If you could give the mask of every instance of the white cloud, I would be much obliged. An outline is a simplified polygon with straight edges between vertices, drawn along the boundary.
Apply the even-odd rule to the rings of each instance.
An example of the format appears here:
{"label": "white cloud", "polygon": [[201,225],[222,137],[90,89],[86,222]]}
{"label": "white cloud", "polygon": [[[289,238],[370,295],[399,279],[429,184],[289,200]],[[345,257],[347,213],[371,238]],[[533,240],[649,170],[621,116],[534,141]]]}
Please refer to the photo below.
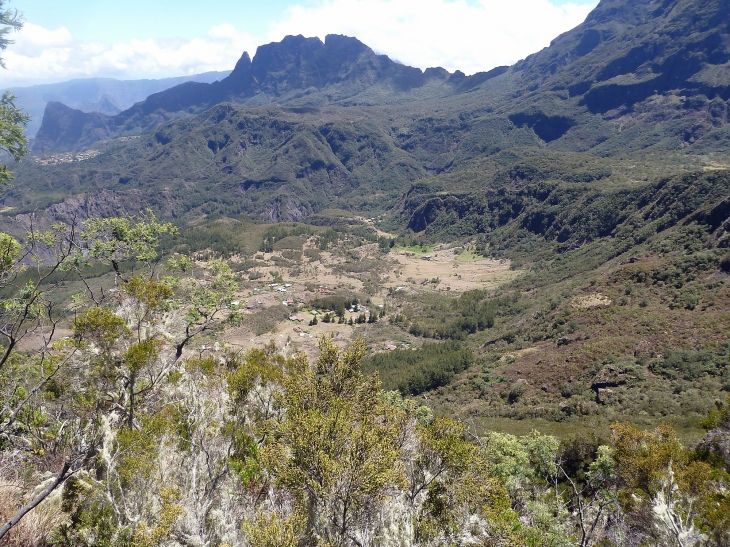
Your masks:
{"label": "white cloud", "polygon": [[64,26],[52,31],[28,22],[16,38],[16,43],[4,52],[7,70],[2,72],[2,87],[17,86],[87,77],[114,77],[122,79],[157,78],[217,70],[231,70],[244,50],[254,51],[257,43],[250,35],[239,33],[230,23],[214,27],[202,38],[189,39],[131,40],[127,43],[107,44],[100,42],[78,42]]}
{"label": "white cloud", "polygon": [[509,65],[549,45],[550,41],[560,34],[580,24],[596,4],[597,0],[592,5],[568,3],[558,7],[547,0],[476,0],[469,2],[462,0],[321,0],[317,5],[304,7],[298,4],[289,9],[287,19],[273,26],[269,34],[270,41],[277,41],[289,34],[324,37],[330,33],[354,36],[375,50],[408,65],[424,68],[441,66],[451,71],[459,69],[468,74],[489,69],[499,65]]}
{"label": "white cloud", "polygon": [[41,53],[47,48],[62,47],[71,44],[73,40],[70,32],[66,27],[60,26],[54,30],[47,29],[31,23],[26,23],[23,27],[22,32],[13,33],[12,38],[15,43],[12,47],[12,51],[18,54],[30,56],[35,56]]}
{"label": "white cloud", "polygon": [[459,69],[469,74],[499,65],[510,64],[548,45],[551,39],[584,21],[592,5],[567,3],[557,8],[548,0],[316,0],[288,8],[285,18],[272,24],[267,35],[256,37],[240,31],[229,22],[212,27],[202,36],[194,39],[168,38],[137,40],[115,44],[76,41],[67,28],[47,29],[29,22],[14,38],[16,43],[4,52],[8,70],[0,72],[2,88],[83,77],[154,78],[232,69],[244,50],[254,55],[257,43],[280,40],[289,33],[323,37],[331,33],[355,36],[375,50],[403,63],[422,68],[441,66],[451,71]]}

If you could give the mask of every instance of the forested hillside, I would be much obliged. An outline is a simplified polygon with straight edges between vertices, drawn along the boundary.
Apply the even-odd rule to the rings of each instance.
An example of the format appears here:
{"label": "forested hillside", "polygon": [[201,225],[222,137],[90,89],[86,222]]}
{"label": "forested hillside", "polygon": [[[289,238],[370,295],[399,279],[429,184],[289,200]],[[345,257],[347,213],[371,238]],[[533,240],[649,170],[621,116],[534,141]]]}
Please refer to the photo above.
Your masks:
{"label": "forested hillside", "polygon": [[[730,100],[730,6],[722,0],[602,0],[585,22],[518,64],[472,75],[403,66],[351,37],[332,35],[323,40],[294,35],[244,54],[228,77],[213,83],[188,83],[160,92],[113,116],[49,103],[31,155],[7,165],[15,179],[0,195],[0,500],[0,539],[16,546],[358,546],[726,546],[730,541],[730,166],[727,155]],[[25,141],[16,133],[18,147],[3,149],[23,158]]]}

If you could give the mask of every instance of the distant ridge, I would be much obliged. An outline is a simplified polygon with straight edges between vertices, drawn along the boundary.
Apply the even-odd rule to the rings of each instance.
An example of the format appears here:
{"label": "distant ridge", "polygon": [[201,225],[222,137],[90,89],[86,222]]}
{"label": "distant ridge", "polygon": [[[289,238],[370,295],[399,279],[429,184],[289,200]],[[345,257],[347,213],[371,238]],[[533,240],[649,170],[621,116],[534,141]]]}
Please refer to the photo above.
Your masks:
{"label": "distant ridge", "polygon": [[[37,154],[94,149],[94,158],[45,168],[50,158],[32,158],[18,166],[15,187],[2,195],[3,205],[20,210],[61,201],[67,196],[108,191],[137,208],[141,200],[165,217],[188,218],[214,213],[249,216],[271,222],[301,220],[328,207],[356,210],[402,208],[403,225],[418,231],[461,225],[463,218],[481,218],[492,201],[485,188],[521,190],[534,177],[592,185],[622,173],[637,184],[681,166],[700,165],[713,169],[729,165],[730,143],[730,2],[718,0],[603,0],[581,25],[555,39],[550,46],[514,65],[470,76],[437,68],[421,70],[396,63],[353,38],[330,35],[325,41],[296,35],[259,48],[253,60],[244,52],[230,76],[215,83],[186,83],[155,94],[114,116],[82,112],[57,103],[49,104],[34,149]],[[547,214],[525,221],[528,228],[554,223],[557,217]],[[595,171],[575,175],[573,165],[599,163]],[[94,146],[99,141],[134,135],[141,138]],[[567,161],[571,168],[554,167]]]}
{"label": "distant ridge", "polygon": [[53,101],[60,102],[70,107],[86,112],[98,111],[108,115],[114,115],[153,94],[188,81],[211,82],[225,78],[231,71],[211,72],[186,76],[158,79],[120,80],[109,78],[76,79],[58,83],[8,88],[17,96],[16,105],[32,117],[25,132],[31,138],[35,136],[41,125],[47,103]]}
{"label": "distant ridge", "polygon": [[[452,74],[441,68],[422,70],[396,63],[384,55],[379,55],[357,39],[338,35],[328,35],[324,40],[299,36],[286,36],[281,42],[259,46],[253,61],[245,51],[229,76],[212,84],[189,82],[152,95],[142,102],[114,116],[100,116],[94,113],[71,113],[57,104],[49,104],[33,148],[36,153],[72,151],[84,148],[99,140],[140,133],[183,115],[198,113],[223,102],[258,105],[280,102],[294,106],[318,107],[349,100],[371,87],[379,86],[396,93],[404,93],[435,80],[447,84],[447,89],[438,90],[441,95],[475,86],[506,71],[507,66],[469,77],[458,71]],[[327,94],[318,93],[327,89]]]}
{"label": "distant ridge", "polygon": [[725,0],[602,0],[581,25],[555,39],[550,46],[510,67],[502,67],[467,77],[458,70],[452,74],[441,68],[420,69],[401,65],[374,51],[355,38],[330,34],[325,40],[289,35],[280,42],[259,46],[253,61],[245,52],[228,77],[212,83],[186,83],[158,93],[116,115],[72,114],[55,105],[50,105],[33,148],[36,153],[82,150],[98,140],[148,132],[166,121],[201,112],[225,101],[253,107],[275,103],[297,108],[319,108],[334,104],[345,106],[371,106],[443,98],[480,90],[483,107],[508,117],[513,124],[533,129],[543,142],[551,142],[581,131],[582,119],[598,115],[606,124],[601,131],[591,131],[591,138],[579,146],[589,148],[610,140],[614,130],[610,121],[620,115],[642,125],[658,119],[677,127],[666,129],[667,142],[673,142],[672,132],[686,133],[686,142],[690,144],[728,121],[726,102],[730,97],[730,3]]}

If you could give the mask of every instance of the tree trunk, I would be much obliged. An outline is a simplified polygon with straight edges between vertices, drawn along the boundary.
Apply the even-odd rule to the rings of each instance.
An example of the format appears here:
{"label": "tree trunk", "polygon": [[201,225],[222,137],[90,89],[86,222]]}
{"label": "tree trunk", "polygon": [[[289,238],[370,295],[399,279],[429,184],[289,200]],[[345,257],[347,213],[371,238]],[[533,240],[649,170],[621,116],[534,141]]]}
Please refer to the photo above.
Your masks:
{"label": "tree trunk", "polygon": [[134,373],[130,375],[129,384],[129,405],[128,422],[128,426],[130,430],[134,427],[133,421],[134,417],[134,387],[136,378],[135,377],[136,375]]}
{"label": "tree trunk", "polygon": [[38,505],[54,490],[63,483],[66,479],[72,475],[75,471],[69,472],[70,467],[70,463],[66,462],[54,481],[54,482],[28,504],[20,509],[10,520],[0,528],[0,539],[28,513]]}

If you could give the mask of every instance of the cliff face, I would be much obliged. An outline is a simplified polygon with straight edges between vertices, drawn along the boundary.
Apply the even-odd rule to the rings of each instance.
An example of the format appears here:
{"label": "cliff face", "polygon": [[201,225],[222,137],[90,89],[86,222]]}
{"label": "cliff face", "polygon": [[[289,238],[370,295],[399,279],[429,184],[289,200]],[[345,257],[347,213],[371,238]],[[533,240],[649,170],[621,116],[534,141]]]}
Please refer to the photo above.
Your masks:
{"label": "cliff face", "polygon": [[[602,0],[584,23],[555,39],[550,46],[509,68],[503,67],[468,77],[458,71],[453,74],[438,68],[424,71],[396,63],[384,55],[379,55],[355,38],[331,35],[324,40],[291,35],[278,42],[259,47],[252,61],[245,52],[228,78],[210,84],[189,82],[155,94],[118,115],[86,114],[49,104],[33,150],[38,153],[80,150],[99,140],[149,131],[172,119],[201,112],[225,101],[251,106],[277,103],[300,108],[320,108],[334,103],[342,106],[387,105],[395,100],[407,103],[454,97],[465,92],[480,91],[482,107],[506,114],[515,125],[530,127],[545,143],[561,138],[585,116],[676,119],[688,119],[687,138],[696,140],[714,126],[728,122],[726,101],[730,100],[730,4],[724,0]],[[709,120],[701,119],[707,111]]]}
{"label": "cliff face", "polygon": [[690,96],[704,95],[708,100],[718,97],[725,101],[730,100],[730,74],[726,65],[730,60],[730,3],[723,0],[696,2],[687,0],[602,0],[582,25],[555,39],[549,48],[515,65],[514,70],[521,73],[521,85],[532,91],[567,91],[570,98],[578,98],[578,107],[586,107],[590,113],[604,115],[616,109],[630,110],[652,96]]}
{"label": "cliff face", "polygon": [[[279,102],[296,106],[321,106],[354,96],[373,86],[381,86],[389,92],[403,93],[425,85],[430,79],[447,82],[451,75],[443,69],[433,69],[426,72],[396,63],[383,55],[377,55],[368,47],[355,38],[329,34],[324,43],[318,38],[306,38],[300,35],[287,37],[280,42],[259,47],[253,61],[245,51],[231,74],[224,79],[210,84],[189,82],[152,95],[145,100],[114,116],[106,116],[96,113],[88,114],[53,103],[46,109],[43,122],[35,141],[34,152],[39,153],[72,151],[82,149],[99,140],[148,131],[167,121],[186,115],[201,112],[223,102],[257,105]],[[326,96],[318,92],[327,89]],[[454,81],[448,87],[455,88]]]}
{"label": "cliff face", "polygon": [[[116,152],[54,171],[19,167],[17,190],[4,194],[4,205],[25,208],[46,191],[49,201],[58,201],[58,187],[72,195],[104,188],[119,192],[140,188],[148,204],[162,188],[195,190],[176,195],[176,215],[204,208],[203,199],[218,198],[225,187],[226,208],[270,221],[299,220],[331,205],[354,208],[370,206],[374,196],[395,203],[405,195],[404,224],[418,231],[449,215],[482,215],[485,186],[504,187],[500,172],[507,181],[520,181],[533,175],[519,172],[521,159],[550,152],[570,163],[570,169],[545,179],[572,177],[579,163],[565,154],[586,154],[588,164],[599,158],[614,158],[601,168],[610,171],[623,155],[642,163],[652,153],[663,168],[669,155],[717,156],[720,163],[730,149],[730,4],[725,0],[602,0],[582,25],[556,38],[550,46],[515,65],[469,76],[439,68],[422,70],[398,64],[353,38],[331,35],[324,40],[294,36],[258,48],[253,60],[244,52],[230,76],[212,84],[188,83],[160,92],[116,115],[85,114],[57,103],[49,104],[34,152],[83,150],[100,140],[142,133],[134,143],[119,141],[97,148]],[[438,177],[414,197],[407,192],[421,178]],[[603,179],[590,173],[581,179],[587,184]],[[547,214],[529,222],[549,224]]]}

